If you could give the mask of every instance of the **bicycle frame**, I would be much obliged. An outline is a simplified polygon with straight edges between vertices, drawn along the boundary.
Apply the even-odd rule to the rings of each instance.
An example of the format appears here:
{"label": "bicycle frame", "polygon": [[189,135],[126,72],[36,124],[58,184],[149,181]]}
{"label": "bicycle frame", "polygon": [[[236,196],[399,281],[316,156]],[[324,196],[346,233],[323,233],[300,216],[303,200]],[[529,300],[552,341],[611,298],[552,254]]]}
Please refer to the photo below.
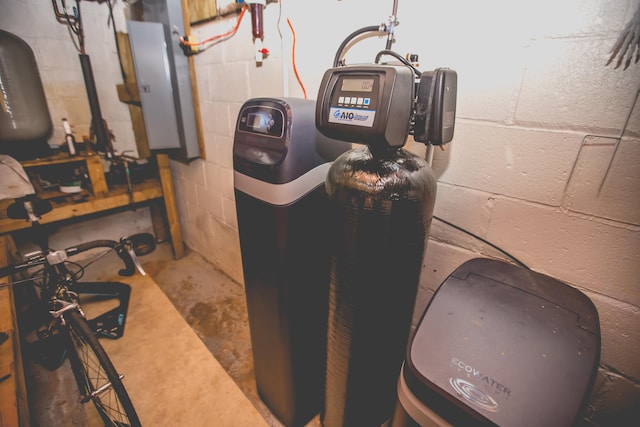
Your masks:
{"label": "bicycle frame", "polygon": [[[109,240],[99,240],[62,250],[47,249],[27,255],[22,263],[2,269],[4,274],[26,270],[37,265],[45,265],[41,279],[31,279],[40,292],[32,327],[27,329],[37,331],[38,339],[28,345],[36,352],[35,359],[52,371],[63,363],[66,356],[66,346],[60,342],[56,329],[60,322],[64,322],[64,312],[75,308],[86,320],[93,333],[98,336],[114,339],[120,338],[124,334],[131,291],[131,286],[118,282],[78,282],[78,272],[71,272],[66,264],[71,257],[94,247],[106,247],[114,250],[126,266],[119,271],[120,275],[129,276],[137,270],[145,274],[136,257],[136,252],[142,254],[148,253],[155,249],[155,241],[150,234],[141,234],[122,239],[118,242]],[[86,317],[80,306],[80,300],[87,296],[111,300],[118,304],[92,318]],[[38,307],[44,306],[49,315],[46,319],[39,316]],[[91,263],[102,255],[92,258]]]}
{"label": "bicycle frame", "polygon": [[[22,263],[0,267],[0,277],[12,275],[40,265],[44,268],[24,281],[30,281],[39,291],[35,304],[20,314],[22,321],[30,323],[23,331],[28,331],[27,335],[22,335],[26,351],[31,353],[35,360],[50,370],[55,370],[68,358],[81,395],[81,403],[93,402],[105,425],[126,425],[140,427],[140,420],[122,382],[123,375],[118,373],[104,349],[98,341],[97,336],[119,339],[124,333],[131,291],[130,285],[118,282],[79,282],[85,268],[113,249],[124,263],[125,268],[118,270],[121,276],[131,276],[137,268],[142,275],[146,275],[136,256],[152,252],[155,248],[155,238],[147,233],[121,238],[119,242],[111,240],[96,240],[62,250],[49,249],[46,233],[38,233],[39,215],[51,206],[34,204],[35,200],[26,200],[20,205],[14,205],[14,217],[31,220],[36,242],[42,250],[26,256]],[[117,306],[104,311],[92,319],[88,319],[80,304],[81,295],[89,295],[116,300]],[[106,247],[110,250],[94,258],[83,266],[68,260],[74,255],[98,247]],[[71,271],[67,266],[67,262],[79,266],[78,271]],[[33,309],[33,316],[24,315]]]}
{"label": "bicycle frame", "polygon": [[[117,282],[77,282],[74,273],[70,271],[65,264],[67,260],[66,256],[59,255],[61,251],[49,251],[45,256],[47,261],[42,280],[33,280],[34,285],[40,289],[39,302],[35,310],[39,307],[47,307],[49,319],[41,318],[41,322],[34,325],[37,336],[37,340],[28,344],[33,356],[41,364],[50,370],[57,369],[64,361],[67,355],[67,344],[61,341],[56,329],[60,327],[60,323],[64,324],[64,314],[71,310],[77,310],[86,320],[94,334],[112,339],[120,338],[124,333],[131,290],[129,285]],[[117,302],[117,306],[93,318],[86,318],[85,313],[79,305],[84,296],[94,296],[111,299]]]}

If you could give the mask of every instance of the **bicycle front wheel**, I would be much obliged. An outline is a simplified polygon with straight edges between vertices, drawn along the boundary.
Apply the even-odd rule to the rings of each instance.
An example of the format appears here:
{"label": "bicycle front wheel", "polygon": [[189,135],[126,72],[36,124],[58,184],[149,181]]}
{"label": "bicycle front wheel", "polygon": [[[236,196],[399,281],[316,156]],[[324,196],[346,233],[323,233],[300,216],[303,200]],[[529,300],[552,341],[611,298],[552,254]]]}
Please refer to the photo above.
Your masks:
{"label": "bicycle front wheel", "polygon": [[140,426],[139,419],[119,375],[116,371],[102,346],[91,330],[83,316],[77,311],[72,310],[64,315],[70,339],[70,347],[69,358],[81,393],[83,397],[82,403],[92,400],[106,426]]}

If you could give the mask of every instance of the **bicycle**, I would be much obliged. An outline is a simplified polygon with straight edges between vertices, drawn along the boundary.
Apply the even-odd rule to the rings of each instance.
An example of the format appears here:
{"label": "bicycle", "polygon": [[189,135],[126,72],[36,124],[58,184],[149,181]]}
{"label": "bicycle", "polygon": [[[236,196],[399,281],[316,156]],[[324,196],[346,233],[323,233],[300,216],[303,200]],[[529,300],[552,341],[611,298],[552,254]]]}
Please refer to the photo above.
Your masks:
{"label": "bicycle", "polygon": [[[117,372],[96,336],[118,339],[124,333],[131,286],[117,282],[79,282],[87,266],[114,250],[125,264],[118,273],[123,276],[132,276],[137,269],[142,275],[146,275],[136,256],[145,255],[155,250],[155,239],[151,234],[145,233],[124,237],[119,240],[96,240],[61,250],[49,249],[47,238],[42,238],[43,233],[35,233],[40,236],[39,251],[25,255],[23,261],[0,268],[0,277],[12,276],[29,271],[28,277],[13,282],[8,285],[26,282],[35,284],[36,303],[28,309],[27,328],[31,341],[23,334],[28,351],[37,355],[36,360],[50,370],[58,369],[68,356],[81,396],[81,403],[93,402],[103,422],[109,426],[140,426],[140,420],[122,382],[123,376]],[[39,231],[39,220],[41,215],[52,209],[46,201],[29,197],[18,201],[8,207],[8,215],[13,218],[22,218],[31,222],[33,230]],[[90,295],[117,300],[118,306],[88,320],[80,304],[80,295]],[[83,266],[69,259],[94,248],[109,248],[106,252],[93,257]]]}

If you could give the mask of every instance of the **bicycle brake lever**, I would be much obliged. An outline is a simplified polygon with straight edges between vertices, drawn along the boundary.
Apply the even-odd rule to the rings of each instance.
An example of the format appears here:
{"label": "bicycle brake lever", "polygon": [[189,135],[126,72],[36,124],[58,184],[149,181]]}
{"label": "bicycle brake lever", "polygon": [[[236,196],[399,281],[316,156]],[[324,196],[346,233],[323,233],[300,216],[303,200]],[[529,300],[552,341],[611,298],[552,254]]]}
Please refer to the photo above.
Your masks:
{"label": "bicycle brake lever", "polygon": [[146,276],[146,272],[145,272],[136,255],[134,250],[133,249],[133,245],[129,241],[124,244],[125,248],[136,268],[140,273],[141,275]]}

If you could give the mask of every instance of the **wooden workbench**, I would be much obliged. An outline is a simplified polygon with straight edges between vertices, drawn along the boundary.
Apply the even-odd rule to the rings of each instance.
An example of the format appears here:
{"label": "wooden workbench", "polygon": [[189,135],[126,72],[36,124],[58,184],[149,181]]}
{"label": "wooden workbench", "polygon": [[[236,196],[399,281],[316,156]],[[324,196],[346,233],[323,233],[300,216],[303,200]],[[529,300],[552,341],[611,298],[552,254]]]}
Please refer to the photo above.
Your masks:
{"label": "wooden workbench", "polygon": [[[29,426],[29,412],[25,379],[22,360],[18,327],[12,288],[5,285],[9,282],[8,278],[0,278],[0,332],[8,333],[8,338],[0,347],[0,378],[10,375],[0,383],[0,426]],[[0,236],[0,266],[4,266],[9,263],[15,250],[10,236]]]}
{"label": "wooden workbench", "polygon": [[[100,160],[97,156],[80,156],[72,158],[58,156],[48,159],[41,159],[36,161],[22,162],[25,169],[63,163],[86,162],[91,192],[87,192],[84,200],[71,203],[65,202],[59,203],[53,202],[53,210],[41,217],[40,224],[46,224],[81,217],[92,214],[112,211],[120,208],[133,207],[143,204],[147,204],[151,207],[154,230],[159,241],[166,240],[165,219],[170,236],[175,258],[182,258],[184,251],[181,229],[178,216],[168,156],[163,154],[157,154],[158,178],[144,180],[141,184],[133,184],[131,193],[126,185],[116,185],[108,188]],[[0,235],[32,226],[28,221],[7,218],[4,212],[0,212]]]}
{"label": "wooden workbench", "polygon": [[[106,213],[131,206],[136,207],[142,204],[150,206],[157,240],[165,240],[167,227],[169,232],[175,257],[180,258],[184,254],[181,229],[178,217],[168,155],[157,154],[158,177],[133,185],[131,191],[124,185],[117,185],[108,187],[99,157],[95,156],[81,156],[70,158],[60,155],[52,158],[23,162],[24,169],[66,163],[85,162],[90,190],[85,193],[86,197],[77,203],[53,202],[53,210],[42,216],[40,222],[44,224],[77,218],[96,213]],[[8,333],[8,338],[0,347],[0,378],[7,376],[0,384],[0,427],[26,426],[30,425],[27,395],[13,292],[11,286],[6,286],[9,278],[0,278],[0,332]],[[3,206],[0,213],[0,267],[16,261],[16,252],[10,232],[31,227],[30,222],[7,218]]]}

